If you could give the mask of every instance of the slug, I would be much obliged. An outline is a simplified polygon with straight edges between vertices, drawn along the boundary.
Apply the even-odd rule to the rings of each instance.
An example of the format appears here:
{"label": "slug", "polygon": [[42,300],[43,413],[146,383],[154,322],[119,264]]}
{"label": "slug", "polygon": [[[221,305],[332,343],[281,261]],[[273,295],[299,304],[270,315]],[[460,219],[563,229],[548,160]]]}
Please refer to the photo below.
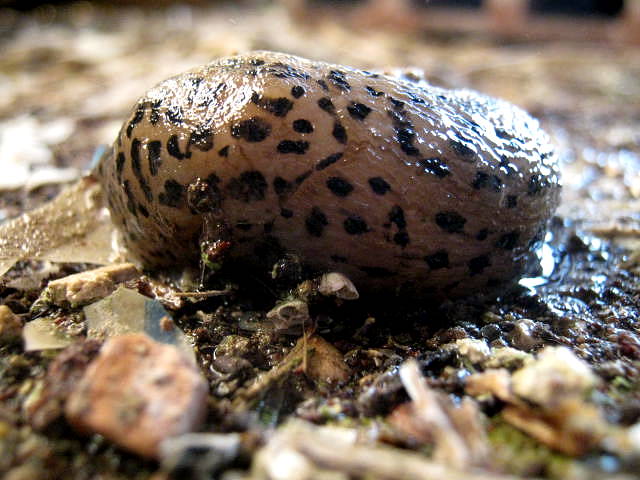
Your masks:
{"label": "slug", "polygon": [[150,90],[137,102],[113,145],[97,169],[113,219],[122,232],[126,247],[149,268],[198,265],[204,244],[220,247],[233,259],[254,265],[283,253],[296,254],[315,270],[344,272],[362,291],[390,290],[449,297],[500,288],[517,277],[536,242],[543,239],[546,225],[558,202],[560,187],[557,156],[537,121],[514,105],[467,90],[449,90],[417,82],[273,52],[257,52],[225,58],[168,79]]}

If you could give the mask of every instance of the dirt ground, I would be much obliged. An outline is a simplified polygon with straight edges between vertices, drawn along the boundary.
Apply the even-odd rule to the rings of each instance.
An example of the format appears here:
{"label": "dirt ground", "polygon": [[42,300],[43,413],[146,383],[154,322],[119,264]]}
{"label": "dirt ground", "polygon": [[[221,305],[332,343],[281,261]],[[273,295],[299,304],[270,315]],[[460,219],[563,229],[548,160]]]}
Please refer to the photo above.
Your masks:
{"label": "dirt ground", "polygon": [[[0,200],[0,226],[42,205],[91,169],[99,147],[112,143],[132,105],[143,92],[164,78],[225,55],[259,49],[279,51],[370,70],[412,69],[434,84],[450,88],[467,87],[511,101],[537,117],[558,148],[563,172],[562,202],[538,253],[542,268],[496,300],[474,298],[440,304],[395,302],[392,296],[347,301],[317,296],[313,285],[263,284],[238,272],[211,285],[222,294],[185,301],[173,281],[152,274],[126,279],[125,286],[159,299],[191,343],[208,386],[206,418],[196,430],[218,435],[205,446],[171,447],[156,459],[144,459],[95,432],[77,432],[58,406],[44,412],[42,404],[62,403],[100,346],[87,338],[87,310],[71,304],[45,305],[36,301],[49,281],[95,267],[103,261],[53,262],[39,258],[20,258],[0,282],[0,304],[7,307],[0,328],[0,472],[8,478],[249,478],[417,478],[637,478],[640,465],[640,254],[640,50],[635,46],[582,39],[574,41],[527,41],[526,32],[511,41],[486,35],[432,34],[401,23],[386,25],[373,14],[376,27],[348,24],[338,7],[306,16],[290,15],[283,3],[255,2],[169,5],[155,8],[75,2],[41,6],[24,12],[0,7]],[[73,341],[25,352],[25,326],[42,317],[49,319]],[[300,328],[282,329],[267,316],[277,303],[302,297],[309,321]]]}

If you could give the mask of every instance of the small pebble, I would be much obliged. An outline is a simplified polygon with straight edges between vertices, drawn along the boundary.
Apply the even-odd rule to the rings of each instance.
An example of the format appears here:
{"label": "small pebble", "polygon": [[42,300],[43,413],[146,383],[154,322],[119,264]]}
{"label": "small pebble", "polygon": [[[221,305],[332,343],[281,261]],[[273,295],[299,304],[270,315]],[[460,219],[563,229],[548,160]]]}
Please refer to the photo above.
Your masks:
{"label": "small pebble", "polygon": [[587,363],[579,358],[569,349],[565,347],[546,347],[538,355],[537,359],[528,363],[512,375],[513,390],[516,395],[529,401],[545,407],[550,407],[569,396],[581,396],[596,385],[598,380]]}
{"label": "small pebble", "polygon": [[22,328],[23,327],[22,322],[18,316],[14,314],[12,310],[5,305],[0,305],[0,345],[13,343],[21,338]]}
{"label": "small pebble", "polygon": [[511,343],[515,348],[526,351],[529,351],[541,345],[545,342],[536,335],[536,322],[529,319],[521,319],[515,323],[514,327],[511,331],[508,336]]}
{"label": "small pebble", "polygon": [[41,299],[48,303],[60,306],[70,305],[75,306],[84,305],[105,297],[112,293],[116,288],[117,284],[137,277],[141,274],[132,263],[122,263],[103,267],[67,276],[50,282],[41,295]]}
{"label": "small pebble", "polygon": [[232,433],[228,434],[196,433],[191,433],[167,439],[161,443],[160,452],[162,470],[169,473],[173,478],[209,479],[214,477],[220,470],[231,462],[240,454],[241,444],[241,438],[239,434]]}
{"label": "small pebble", "polygon": [[277,330],[285,330],[289,328],[302,325],[306,322],[310,322],[311,318],[309,315],[308,304],[301,300],[294,299],[280,303],[268,312],[266,316],[268,320],[272,321]]}
{"label": "small pebble", "polygon": [[359,294],[355,286],[347,276],[337,272],[333,272],[322,275],[318,289],[319,293],[325,296],[334,296],[337,298],[345,300],[355,300],[359,298]]}
{"label": "small pebble", "polygon": [[158,456],[160,443],[167,438],[193,431],[199,426],[206,412],[207,384],[197,367],[175,347],[158,343],[143,334],[128,334],[111,338],[104,345],[98,357],[90,364],[82,378],[71,393],[65,405],[65,413],[68,420],[78,431],[103,435],[120,446],[145,457],[154,458]]}

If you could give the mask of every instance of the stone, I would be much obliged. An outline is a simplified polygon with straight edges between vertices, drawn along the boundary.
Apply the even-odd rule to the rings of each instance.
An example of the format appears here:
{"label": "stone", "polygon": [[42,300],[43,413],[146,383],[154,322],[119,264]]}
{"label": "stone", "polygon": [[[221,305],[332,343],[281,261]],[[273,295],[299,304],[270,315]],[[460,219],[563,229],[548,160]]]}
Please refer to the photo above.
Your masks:
{"label": "stone", "polygon": [[179,478],[202,479],[219,478],[215,476],[225,467],[235,460],[241,452],[241,435],[236,433],[221,434],[207,433],[190,433],[184,435],[168,438],[161,443],[160,450],[160,455],[162,470],[170,475],[170,478]]}
{"label": "stone", "polygon": [[303,339],[299,340],[295,350],[302,346],[303,355],[307,354],[305,374],[311,379],[317,382],[321,382],[330,384],[343,383],[349,380],[351,376],[351,371],[345,362],[343,354],[331,344],[319,336],[315,335],[306,339],[306,345]]}
{"label": "stone", "polygon": [[537,323],[529,319],[521,319],[516,322],[513,329],[509,334],[508,337],[512,345],[519,350],[528,351],[532,350],[544,344],[544,340],[539,335],[538,327]]}
{"label": "stone", "polygon": [[112,337],[103,346],[98,356],[89,366],[67,400],[65,407],[66,419],[80,432],[100,434],[122,447],[145,457],[154,458],[158,456],[160,443],[167,438],[194,431],[201,423],[206,412],[207,384],[198,368],[176,347],[156,342],[144,334],[136,333]]}
{"label": "stone", "polygon": [[513,391],[517,396],[544,407],[550,408],[568,396],[582,396],[590,389],[595,387],[597,383],[597,378],[587,363],[579,358],[567,347],[546,347],[538,355],[537,359],[528,363],[512,375]]}
{"label": "stone", "polygon": [[490,394],[503,401],[508,402],[513,402],[514,400],[511,388],[511,380],[509,372],[505,369],[489,369],[483,372],[480,372],[469,375],[465,380],[465,392],[471,396],[478,397],[485,395]]}
{"label": "stone", "polygon": [[58,306],[64,306],[68,305],[75,306],[85,305],[109,295],[116,289],[117,284],[137,277],[141,274],[132,263],[123,263],[97,268],[51,281],[41,295],[40,300]]}
{"label": "stone", "polygon": [[37,430],[42,430],[63,415],[64,404],[70,393],[81,378],[90,362],[96,357],[102,344],[94,339],[88,339],[83,341],[75,342],[64,350],[51,362],[37,395],[23,405],[26,416],[31,426]]}
{"label": "stone", "polygon": [[323,275],[320,279],[318,290],[319,293],[325,296],[333,296],[339,299],[346,300],[355,300],[359,298],[359,294],[355,286],[351,280],[342,273],[335,272],[331,272]]}
{"label": "stone", "polygon": [[13,312],[7,305],[0,305],[0,345],[9,344],[13,343],[20,339],[23,325],[21,319],[16,315]]}
{"label": "stone", "polygon": [[266,314],[266,318],[272,322],[277,330],[285,330],[292,327],[296,327],[302,325],[311,321],[308,305],[305,301],[294,299],[279,303]]}
{"label": "stone", "polygon": [[452,346],[454,350],[457,350],[458,354],[466,359],[473,364],[480,364],[488,359],[491,355],[491,350],[485,341],[468,338],[456,340],[456,341]]}

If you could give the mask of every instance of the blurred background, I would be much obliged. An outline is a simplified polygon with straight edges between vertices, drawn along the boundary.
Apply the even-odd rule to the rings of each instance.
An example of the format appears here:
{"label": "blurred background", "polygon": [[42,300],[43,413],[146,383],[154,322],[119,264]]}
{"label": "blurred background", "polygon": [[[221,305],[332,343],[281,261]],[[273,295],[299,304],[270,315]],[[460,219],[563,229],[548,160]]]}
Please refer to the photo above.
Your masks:
{"label": "blurred background", "polygon": [[152,85],[167,77],[221,56],[258,49],[276,50],[372,70],[394,71],[407,70],[435,84],[452,88],[468,87],[515,102],[539,118],[558,146],[564,165],[564,201],[561,213],[609,234],[640,228],[637,200],[640,195],[640,0],[288,0],[109,2],[48,2],[0,0],[0,216],[0,222],[47,200],[89,166],[98,146],[112,142],[133,102]]}

